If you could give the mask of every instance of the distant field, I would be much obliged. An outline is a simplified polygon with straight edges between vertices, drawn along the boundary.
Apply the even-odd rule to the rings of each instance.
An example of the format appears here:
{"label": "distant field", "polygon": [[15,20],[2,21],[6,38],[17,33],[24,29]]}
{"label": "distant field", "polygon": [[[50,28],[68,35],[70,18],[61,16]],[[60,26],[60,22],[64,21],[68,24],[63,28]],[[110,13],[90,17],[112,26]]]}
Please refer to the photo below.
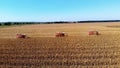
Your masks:
{"label": "distant field", "polygon": [[[3,68],[56,68],[60,67],[65,68],[120,68],[120,28],[117,27],[120,26],[120,23],[82,23],[80,24],[50,24],[30,25],[16,26],[0,28],[0,67]],[[55,37],[55,33],[60,31],[64,32],[68,34],[68,37],[64,37],[60,38]],[[87,32],[92,30],[100,31],[101,35],[97,36],[89,36]],[[16,36],[17,33],[21,33],[25,34],[31,38],[23,39],[17,39]]]}

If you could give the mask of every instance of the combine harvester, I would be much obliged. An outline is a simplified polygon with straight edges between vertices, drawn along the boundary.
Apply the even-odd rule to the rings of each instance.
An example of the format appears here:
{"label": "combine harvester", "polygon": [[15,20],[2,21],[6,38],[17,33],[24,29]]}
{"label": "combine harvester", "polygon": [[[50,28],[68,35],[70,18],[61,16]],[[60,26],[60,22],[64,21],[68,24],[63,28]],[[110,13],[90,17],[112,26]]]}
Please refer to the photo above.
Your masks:
{"label": "combine harvester", "polygon": [[57,32],[55,35],[55,37],[65,37],[69,35],[65,34],[65,32]]}
{"label": "combine harvester", "polygon": [[16,34],[16,38],[21,38],[26,39],[24,38],[29,38],[31,37],[27,37],[26,34]]}
{"label": "combine harvester", "polygon": [[89,31],[88,34],[91,35],[99,35],[101,34],[97,31]]}

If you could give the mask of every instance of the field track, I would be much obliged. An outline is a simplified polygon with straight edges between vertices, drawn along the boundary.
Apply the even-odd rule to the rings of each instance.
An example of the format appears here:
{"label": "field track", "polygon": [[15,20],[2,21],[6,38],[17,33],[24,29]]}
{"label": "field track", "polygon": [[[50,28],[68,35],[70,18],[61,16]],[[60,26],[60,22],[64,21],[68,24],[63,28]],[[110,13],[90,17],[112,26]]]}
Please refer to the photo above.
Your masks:
{"label": "field track", "polygon": [[[49,24],[33,25],[17,26],[0,28],[0,67],[3,68],[120,68],[120,29],[118,26],[120,26],[120,24],[118,23],[97,23],[95,24],[91,23],[89,23],[84,24]],[[54,37],[56,31],[63,31],[67,33],[68,35],[68,37],[66,37],[58,38]],[[31,37],[30,38],[24,39],[18,39],[14,37],[16,37],[16,33],[24,33]],[[89,30],[96,30],[100,32],[102,34],[98,36],[89,36],[88,33]],[[113,26],[117,26],[118,27],[111,27]]]}

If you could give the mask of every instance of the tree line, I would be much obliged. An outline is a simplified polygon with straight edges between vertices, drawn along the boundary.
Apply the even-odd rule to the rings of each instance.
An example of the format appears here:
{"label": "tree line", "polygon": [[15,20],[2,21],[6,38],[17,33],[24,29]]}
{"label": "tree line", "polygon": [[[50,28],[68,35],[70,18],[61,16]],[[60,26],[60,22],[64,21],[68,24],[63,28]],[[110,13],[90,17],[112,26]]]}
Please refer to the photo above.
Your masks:
{"label": "tree line", "polygon": [[42,22],[0,22],[0,26],[8,26],[15,25],[19,25],[32,24],[40,24]]}
{"label": "tree line", "polygon": [[120,20],[95,20],[91,21],[87,20],[89,21],[71,21],[73,22],[69,21],[62,21],[48,22],[0,22],[0,26],[6,26],[15,25],[19,25],[32,24],[58,24],[71,23],[94,23],[98,22],[96,23],[107,22],[120,22]]}

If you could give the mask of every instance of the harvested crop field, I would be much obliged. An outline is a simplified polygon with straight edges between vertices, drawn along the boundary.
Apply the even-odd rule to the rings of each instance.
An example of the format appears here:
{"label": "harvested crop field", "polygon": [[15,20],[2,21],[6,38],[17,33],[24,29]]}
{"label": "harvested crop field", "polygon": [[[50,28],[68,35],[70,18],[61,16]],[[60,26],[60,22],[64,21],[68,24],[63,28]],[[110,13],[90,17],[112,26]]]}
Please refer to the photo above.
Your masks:
{"label": "harvested crop field", "polygon": [[[83,23],[81,24],[47,24],[31,25],[15,26],[5,27],[1,27],[0,30],[0,67],[3,68],[120,68],[120,28],[110,27],[107,26],[120,26],[120,23]],[[19,33],[23,33],[30,37],[31,38],[22,39],[16,38],[16,34]],[[67,33],[68,36],[66,37],[55,37],[55,33],[58,32],[60,32],[58,31]],[[89,37],[88,32],[91,30],[95,30],[101,33],[97,37],[96,35],[90,36]]]}

